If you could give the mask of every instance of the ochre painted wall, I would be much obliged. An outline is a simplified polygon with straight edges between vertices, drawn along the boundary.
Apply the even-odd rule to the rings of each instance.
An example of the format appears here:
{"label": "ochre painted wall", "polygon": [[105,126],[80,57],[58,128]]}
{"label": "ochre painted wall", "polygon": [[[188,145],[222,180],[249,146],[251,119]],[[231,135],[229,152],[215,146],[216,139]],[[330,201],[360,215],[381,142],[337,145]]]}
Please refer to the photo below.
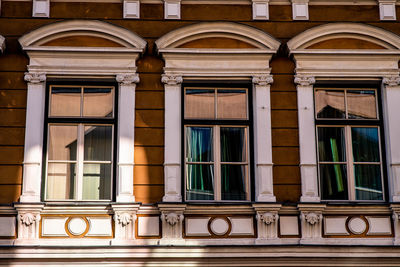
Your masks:
{"label": "ochre painted wall", "polygon": [[[182,5],[182,20],[163,20],[163,6],[159,4],[141,4],[141,20],[122,20],[122,3],[69,3],[51,2],[50,18],[32,18],[32,2],[16,2],[2,1],[0,21],[0,34],[6,37],[6,51],[0,58],[0,203],[10,203],[18,200],[21,190],[25,116],[26,108],[26,84],[22,79],[28,63],[28,59],[19,46],[18,38],[24,34],[46,24],[66,19],[98,19],[124,27],[136,33],[148,42],[148,48],[144,56],[137,62],[140,79],[136,93],[135,146],[134,190],[137,202],[154,203],[160,201],[163,195],[164,127],[164,91],[160,80],[164,63],[154,51],[154,41],[174,29],[202,21],[234,21],[252,26],[268,33],[282,42],[282,48],[271,63],[274,82],[271,87],[272,127],[274,190],[278,201],[294,203],[299,200],[301,188],[300,183],[296,89],[294,83],[294,64],[287,54],[284,44],[291,38],[309,28],[330,22],[340,21],[345,22],[354,21],[373,25],[400,34],[400,28],[397,22],[379,22],[379,6],[309,6],[310,21],[292,21],[291,5],[270,6],[270,21],[252,21],[251,5]],[[400,8],[398,7],[396,16],[400,17]]]}

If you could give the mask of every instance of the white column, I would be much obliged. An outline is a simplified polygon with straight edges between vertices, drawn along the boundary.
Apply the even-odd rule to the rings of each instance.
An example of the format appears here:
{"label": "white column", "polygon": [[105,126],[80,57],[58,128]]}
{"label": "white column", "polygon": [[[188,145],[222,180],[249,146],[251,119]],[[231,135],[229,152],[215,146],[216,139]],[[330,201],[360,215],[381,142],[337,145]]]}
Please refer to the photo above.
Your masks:
{"label": "white column", "polygon": [[119,84],[118,130],[117,145],[118,152],[117,165],[117,177],[116,184],[117,188],[116,193],[116,202],[135,202],[133,191],[134,146],[135,112],[135,91],[136,85],[139,81],[139,76],[136,74],[117,74],[116,79]]}
{"label": "white column", "polygon": [[398,76],[383,77],[383,84],[384,86],[382,92],[383,100],[384,118],[385,132],[386,152],[387,158],[389,183],[390,197],[390,201],[395,202],[400,202],[400,131],[399,109],[400,97],[400,77]]}
{"label": "white column", "polygon": [[41,202],[41,186],[43,139],[44,118],[45,100],[45,92],[46,88],[45,81],[47,76],[43,73],[25,73],[24,79],[28,82],[28,89],[26,115],[25,143],[24,148],[23,179],[22,194],[20,198],[20,202]]}
{"label": "white column", "polygon": [[255,200],[258,202],[275,202],[276,199],[273,193],[273,183],[272,166],[273,168],[272,157],[271,118],[270,91],[270,85],[273,81],[272,75],[268,75],[258,76],[254,76],[252,81],[254,85],[253,94],[254,133],[255,167],[255,183],[256,195]]}
{"label": "white column", "polygon": [[301,183],[302,191],[301,202],[319,202],[320,200],[318,185],[316,150],[316,142],[314,110],[313,89],[313,85],[315,82],[315,78],[309,76],[297,75],[294,81],[297,85],[298,115],[299,133],[300,155],[300,163]]}
{"label": "white column", "polygon": [[163,199],[164,202],[182,202],[181,189],[181,145],[182,141],[181,136],[181,90],[182,76],[168,75],[163,74],[161,80],[164,84],[165,92],[165,134],[164,138],[165,143],[164,162],[164,183],[165,193]]}

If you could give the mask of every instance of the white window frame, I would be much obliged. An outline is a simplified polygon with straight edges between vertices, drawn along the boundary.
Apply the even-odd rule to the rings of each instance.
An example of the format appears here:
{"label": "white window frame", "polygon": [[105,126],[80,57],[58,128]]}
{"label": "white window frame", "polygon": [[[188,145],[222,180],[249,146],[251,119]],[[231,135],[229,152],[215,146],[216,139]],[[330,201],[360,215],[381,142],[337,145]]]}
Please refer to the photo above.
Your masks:
{"label": "white window frame", "polygon": [[[164,72],[162,79],[165,90],[165,133],[164,176],[165,190],[163,202],[182,202],[182,183],[181,170],[182,161],[181,112],[181,85],[182,81],[205,80],[232,80],[249,81],[253,82],[253,96],[252,103],[253,107],[254,139],[255,148],[254,155],[255,176],[253,180],[255,184],[255,200],[261,202],[276,202],[273,192],[272,163],[271,120],[270,95],[270,85],[273,81],[270,71],[269,62],[280,46],[280,42],[264,32],[251,27],[235,23],[221,22],[210,22],[191,25],[175,30],[163,36],[155,42],[158,50],[165,60]],[[179,48],[180,45],[190,41],[208,37],[215,37],[230,38],[247,42],[255,47],[247,49],[201,49]]]}
{"label": "white window frame", "polygon": [[[302,187],[301,202],[320,202],[317,171],[317,158],[313,93],[314,95],[313,85],[317,80],[344,81],[366,81],[370,80],[383,82],[381,89],[383,112],[382,117],[385,129],[386,153],[388,180],[390,195],[390,201],[400,201],[400,139],[400,125],[398,121],[398,103],[400,103],[400,80],[398,63],[400,59],[400,37],[390,32],[373,26],[356,23],[334,23],[314,27],[292,38],[288,43],[288,47],[296,63],[296,76],[294,81],[297,85],[300,156],[300,167]],[[350,38],[364,40],[379,45],[384,49],[307,49],[309,45],[335,38]]]}
{"label": "white window frame", "polygon": [[[115,164],[117,168],[117,176],[115,180],[116,188],[115,202],[135,202],[133,193],[134,139],[135,89],[139,78],[136,72],[136,61],[146,46],[146,41],[130,31],[104,22],[85,20],[72,20],[52,24],[44,26],[21,37],[19,41],[24,51],[28,54],[29,60],[28,71],[25,75],[25,79],[28,83],[28,92],[24,155],[24,166],[22,194],[20,198],[20,202],[36,203],[41,201],[42,167],[43,138],[46,83],[46,79],[50,78],[55,81],[60,78],[73,78],[115,81],[119,83],[118,93],[119,97],[118,114],[117,158]],[[47,42],[60,38],[73,35],[82,36],[93,36],[103,38],[118,43],[122,47],[76,47],[42,46]]]}

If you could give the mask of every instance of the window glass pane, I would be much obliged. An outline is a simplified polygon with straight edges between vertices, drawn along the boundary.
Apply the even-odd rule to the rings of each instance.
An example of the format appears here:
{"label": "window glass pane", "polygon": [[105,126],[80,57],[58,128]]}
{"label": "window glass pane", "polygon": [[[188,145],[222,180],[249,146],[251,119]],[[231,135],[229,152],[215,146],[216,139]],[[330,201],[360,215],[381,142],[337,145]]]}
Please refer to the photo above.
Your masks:
{"label": "window glass pane", "polygon": [[322,199],[327,200],[348,200],[347,178],[347,174],[346,176],[347,169],[346,165],[342,164],[320,164],[319,166],[321,185]]}
{"label": "window glass pane", "polygon": [[213,165],[209,164],[187,164],[186,172],[187,182],[187,200],[214,200],[214,169]]}
{"label": "window glass pane", "polygon": [[246,155],[247,155],[246,151],[247,143],[245,131],[247,129],[240,127],[221,127],[220,132],[221,162],[246,162]]}
{"label": "window glass pane", "polygon": [[112,88],[84,88],[83,105],[83,116],[94,117],[113,117],[113,92]]}
{"label": "window glass pane", "polygon": [[185,94],[185,116],[184,114],[185,119],[215,119],[215,90],[211,89],[186,89]]}
{"label": "window glass pane", "polygon": [[76,176],[75,163],[48,163],[47,178],[47,182],[46,199],[58,200],[74,199],[75,178]]}
{"label": "window glass pane", "polygon": [[93,125],[91,126],[85,126],[84,130],[85,134],[84,139],[84,160],[99,161],[111,161],[112,153],[112,126],[98,126]]}
{"label": "window glass pane", "polygon": [[345,118],[346,116],[344,94],[344,90],[316,90],[315,95],[316,110],[317,118]]}
{"label": "window glass pane", "polygon": [[81,94],[81,87],[51,87],[50,112],[50,116],[56,116],[75,117],[80,116]]}
{"label": "window glass pane", "polygon": [[344,127],[318,127],[318,139],[319,161],[322,162],[346,162],[345,148]]}
{"label": "window glass pane", "polygon": [[111,171],[111,164],[103,164],[99,163],[95,164],[91,164],[85,163],[83,167],[83,180],[82,195],[83,193],[82,200],[107,200],[111,199],[111,176],[112,178]]}
{"label": "window glass pane", "polygon": [[213,162],[213,129],[210,127],[186,127],[186,140],[187,138],[186,147],[186,155],[187,153],[186,160],[188,162]]}
{"label": "window glass pane", "polygon": [[368,127],[351,127],[352,140],[353,152],[353,157],[355,162],[380,162],[379,141],[378,128]]}
{"label": "window glass pane", "polygon": [[78,127],[71,125],[49,125],[49,135],[48,160],[76,160],[77,146],[77,131]]}
{"label": "window glass pane", "polygon": [[347,100],[348,118],[353,119],[361,119],[365,118],[370,119],[377,118],[376,105],[376,98],[374,90],[347,90]]}
{"label": "window glass pane", "polygon": [[355,180],[356,200],[383,200],[383,196],[381,178],[381,169],[380,165],[355,164],[354,167],[355,176]]}
{"label": "window glass pane", "polygon": [[246,173],[247,165],[242,165],[222,164],[221,167],[222,196],[222,200],[247,200],[246,191]]}
{"label": "window glass pane", "polygon": [[217,92],[217,119],[247,119],[247,103],[246,90],[240,90],[219,89]]}

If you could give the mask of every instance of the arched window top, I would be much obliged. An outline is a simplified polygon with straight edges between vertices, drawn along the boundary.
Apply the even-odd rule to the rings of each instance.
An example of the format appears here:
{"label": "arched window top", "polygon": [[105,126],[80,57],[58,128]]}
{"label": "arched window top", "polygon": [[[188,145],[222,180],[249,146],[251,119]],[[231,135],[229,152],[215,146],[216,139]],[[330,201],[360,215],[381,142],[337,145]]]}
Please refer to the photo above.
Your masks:
{"label": "arched window top", "polygon": [[301,33],[290,40],[287,44],[290,51],[292,53],[300,52],[306,50],[329,50],[333,49],[348,50],[360,49],[375,50],[396,50],[400,49],[400,37],[397,35],[388,31],[369,25],[354,23],[333,23],[319,26],[312,28]]}
{"label": "arched window top", "polygon": [[172,49],[186,49],[190,48],[215,49],[249,49],[270,50],[270,52],[276,52],[280,45],[280,42],[268,34],[262,31],[246,25],[236,23],[224,22],[208,22],[206,23],[200,23],[187,26],[172,31],[159,38],[156,42],[157,47],[160,52]]}
{"label": "arched window top", "polygon": [[142,52],[146,45],[146,41],[134,33],[124,28],[100,21],[92,20],[73,20],[69,21],[64,21],[44,26],[26,34],[19,39],[19,41],[24,50],[30,50],[41,47],[46,48],[64,47],[62,50],[70,50],[66,48],[88,47],[100,49],[100,47],[106,47],[110,49],[129,50],[137,50],[137,52]]}

